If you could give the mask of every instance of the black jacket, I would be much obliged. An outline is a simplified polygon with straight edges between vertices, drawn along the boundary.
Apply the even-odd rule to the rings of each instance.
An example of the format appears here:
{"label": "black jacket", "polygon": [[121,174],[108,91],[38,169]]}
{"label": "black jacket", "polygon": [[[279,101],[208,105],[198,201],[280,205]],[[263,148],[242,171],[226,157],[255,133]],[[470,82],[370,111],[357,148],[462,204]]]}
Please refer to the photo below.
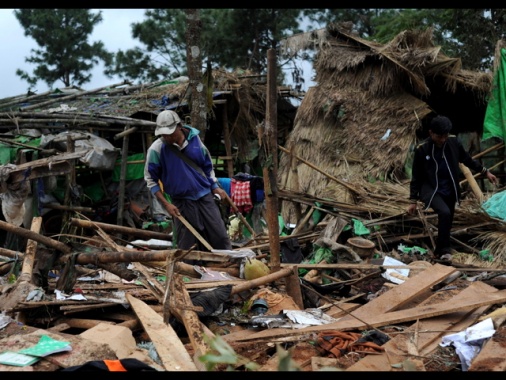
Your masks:
{"label": "black jacket", "polygon": [[[415,148],[412,170],[412,177],[410,185],[410,200],[419,200],[423,202],[426,208],[429,208],[433,197],[438,188],[437,169],[437,163],[434,157],[434,151],[435,145],[430,136]],[[443,160],[450,170],[452,186],[457,201],[459,201],[461,196],[461,189],[459,185],[459,179],[461,174],[459,163],[465,164],[471,171],[485,173],[487,169],[481,165],[478,161],[473,159],[463,146],[456,136],[450,135],[443,147]]]}

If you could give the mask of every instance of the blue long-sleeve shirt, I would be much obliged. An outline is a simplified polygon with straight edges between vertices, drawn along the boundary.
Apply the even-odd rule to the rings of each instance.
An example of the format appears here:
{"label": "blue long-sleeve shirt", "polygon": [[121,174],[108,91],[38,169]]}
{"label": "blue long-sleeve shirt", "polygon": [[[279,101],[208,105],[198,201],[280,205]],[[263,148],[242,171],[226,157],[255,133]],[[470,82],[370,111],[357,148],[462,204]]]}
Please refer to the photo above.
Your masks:
{"label": "blue long-sleeve shirt", "polygon": [[200,167],[205,175],[205,177],[189,164],[171,150],[161,137],[154,141],[147,151],[147,155],[144,172],[144,177],[148,187],[153,195],[161,189],[160,184],[161,182],[164,192],[168,194],[172,199],[187,199],[196,200],[209,193],[213,189],[218,187],[210,154],[207,148],[200,139],[198,130],[189,126],[183,126],[188,130],[188,135],[181,149],[182,153],[186,155]]}

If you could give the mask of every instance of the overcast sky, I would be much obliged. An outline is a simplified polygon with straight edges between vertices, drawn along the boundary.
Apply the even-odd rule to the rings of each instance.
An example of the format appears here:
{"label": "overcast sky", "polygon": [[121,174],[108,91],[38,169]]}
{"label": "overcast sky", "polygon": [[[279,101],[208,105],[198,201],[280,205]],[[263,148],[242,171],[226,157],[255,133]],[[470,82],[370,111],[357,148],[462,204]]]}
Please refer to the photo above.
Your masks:
{"label": "overcast sky", "polygon": [[[25,94],[29,87],[28,83],[20,79],[16,74],[16,69],[21,69],[32,75],[35,68],[33,64],[26,63],[25,59],[31,55],[31,49],[39,48],[33,39],[24,35],[24,31],[14,14],[14,9],[0,9],[0,52],[1,56],[0,65],[1,82],[0,89],[0,99],[7,97]],[[101,9],[103,21],[96,25],[89,41],[90,43],[102,41],[106,49],[114,53],[118,51],[141,46],[138,40],[131,37],[131,23],[143,21],[145,9]],[[102,74],[104,69],[102,65],[97,65],[92,71],[91,81],[81,86],[85,90],[91,90],[121,82],[120,78],[116,77],[111,79]],[[302,89],[307,91],[308,86],[312,85],[311,78],[313,74],[311,67],[308,63],[304,69],[304,77],[306,82]],[[45,82],[39,81],[36,87],[32,89],[35,93],[39,94],[50,90]],[[53,84],[54,89],[63,87],[62,81],[58,81]],[[286,75],[288,81],[291,75]],[[92,9],[93,13],[99,9]]]}
{"label": "overcast sky", "polygon": [[[31,49],[39,48],[33,39],[24,35],[24,30],[14,14],[14,9],[0,9],[0,52],[2,58],[0,62],[1,83],[0,88],[0,98],[25,94],[29,87],[27,82],[20,79],[16,74],[16,70],[19,68],[32,74],[35,66],[24,61],[31,53]],[[106,49],[113,52],[129,49],[140,45],[139,41],[132,38],[130,24],[144,20],[144,9],[102,9],[103,21],[96,25],[90,39],[90,43],[102,41]],[[81,87],[86,90],[90,90],[121,82],[121,79],[115,78],[111,79],[102,74],[104,68],[101,64],[93,69],[91,81]],[[49,90],[45,82],[39,81],[35,89],[38,94]],[[63,87],[62,81],[58,81],[53,84],[55,88]],[[95,13],[99,9],[91,9]]]}

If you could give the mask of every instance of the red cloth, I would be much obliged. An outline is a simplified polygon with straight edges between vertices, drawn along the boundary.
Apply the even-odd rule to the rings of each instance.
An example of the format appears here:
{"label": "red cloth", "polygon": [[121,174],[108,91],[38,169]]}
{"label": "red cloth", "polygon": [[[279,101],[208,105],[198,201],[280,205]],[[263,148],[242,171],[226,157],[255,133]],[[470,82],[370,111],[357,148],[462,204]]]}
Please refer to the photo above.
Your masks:
{"label": "red cloth", "polygon": [[253,207],[251,196],[250,185],[250,181],[239,181],[233,178],[231,180],[231,198],[241,213],[246,213],[250,211]]}

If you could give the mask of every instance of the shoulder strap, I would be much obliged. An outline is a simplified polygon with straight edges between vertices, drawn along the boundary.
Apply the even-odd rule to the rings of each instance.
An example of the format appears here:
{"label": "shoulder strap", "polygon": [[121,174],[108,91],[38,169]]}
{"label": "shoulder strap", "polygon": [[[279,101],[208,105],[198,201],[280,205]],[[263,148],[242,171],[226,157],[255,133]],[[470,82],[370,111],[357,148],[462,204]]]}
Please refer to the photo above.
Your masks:
{"label": "shoulder strap", "polygon": [[173,145],[168,145],[168,148],[171,150],[183,160],[191,166],[196,170],[203,176],[207,178],[202,169],[192,160],[175,146]]}

